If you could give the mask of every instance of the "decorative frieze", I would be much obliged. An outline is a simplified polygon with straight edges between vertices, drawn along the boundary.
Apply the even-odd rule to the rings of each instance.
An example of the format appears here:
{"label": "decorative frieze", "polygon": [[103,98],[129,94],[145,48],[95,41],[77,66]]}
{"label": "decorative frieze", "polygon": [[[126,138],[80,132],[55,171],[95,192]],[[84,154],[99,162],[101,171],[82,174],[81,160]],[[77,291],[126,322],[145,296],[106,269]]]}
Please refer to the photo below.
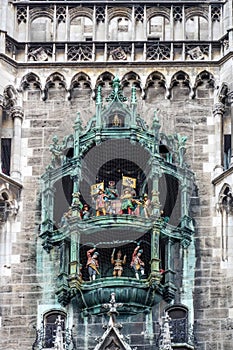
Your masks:
{"label": "decorative frieze", "polygon": [[91,47],[87,45],[81,45],[77,46],[73,46],[69,47],[67,54],[68,61],[91,61],[92,59],[92,53],[93,55],[92,47]]}
{"label": "decorative frieze", "polygon": [[161,44],[158,42],[155,43],[151,45],[147,44],[146,56],[147,60],[151,61],[152,60],[166,60],[171,59],[171,52],[170,45]]}

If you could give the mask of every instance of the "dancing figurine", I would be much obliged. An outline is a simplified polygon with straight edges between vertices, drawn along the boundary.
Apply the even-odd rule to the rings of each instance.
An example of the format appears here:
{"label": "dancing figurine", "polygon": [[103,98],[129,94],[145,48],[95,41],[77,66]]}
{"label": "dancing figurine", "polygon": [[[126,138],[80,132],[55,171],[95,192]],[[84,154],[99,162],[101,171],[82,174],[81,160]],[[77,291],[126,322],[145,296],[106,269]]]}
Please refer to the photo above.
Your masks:
{"label": "dancing figurine", "polygon": [[111,263],[114,265],[113,274],[114,277],[121,277],[123,270],[123,266],[126,262],[126,255],[124,255],[123,259],[121,259],[122,255],[121,251],[119,250],[116,255],[117,256],[115,260],[114,257],[115,249],[114,247],[111,257]]}
{"label": "dancing figurine", "polygon": [[146,217],[144,218],[149,218],[151,215],[151,203],[150,199],[149,199],[147,194],[144,194],[143,198],[142,207],[142,216]]}
{"label": "dancing figurine", "polygon": [[99,190],[96,200],[96,216],[104,215],[105,217],[106,213],[106,209],[105,205],[106,207],[105,201],[107,200],[107,196],[106,195],[102,189],[99,189]]}
{"label": "dancing figurine", "polygon": [[137,279],[141,279],[139,277],[139,271],[141,276],[144,275],[144,268],[145,264],[144,263],[141,259],[141,254],[142,256],[143,251],[144,250],[140,249],[140,245],[139,242],[136,248],[135,248],[133,253],[132,256],[132,260],[130,265],[133,269],[135,273],[135,276]]}
{"label": "dancing figurine", "polygon": [[129,188],[125,188],[121,197],[121,213],[124,214],[132,214],[136,208],[137,206],[137,202],[133,197],[135,193],[135,191]]}

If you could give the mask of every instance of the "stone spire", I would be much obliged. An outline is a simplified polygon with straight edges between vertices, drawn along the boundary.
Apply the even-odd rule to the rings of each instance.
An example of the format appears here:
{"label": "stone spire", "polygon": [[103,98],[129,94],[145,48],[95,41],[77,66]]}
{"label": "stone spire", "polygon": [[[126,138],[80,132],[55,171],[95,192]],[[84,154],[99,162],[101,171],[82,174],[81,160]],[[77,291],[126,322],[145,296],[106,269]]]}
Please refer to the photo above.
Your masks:
{"label": "stone spire", "polygon": [[109,317],[109,321],[108,326],[109,327],[113,326],[114,328],[116,325],[116,316],[119,314],[117,310],[117,307],[121,307],[124,305],[121,303],[116,303],[115,297],[115,293],[111,293],[111,298],[109,303],[103,304],[104,309],[105,308],[109,308],[109,312],[108,313]]}
{"label": "stone spire", "polygon": [[111,349],[124,350],[133,350],[130,346],[126,341],[124,336],[120,333],[120,329],[122,325],[116,323],[116,317],[118,314],[117,308],[123,306],[123,304],[121,303],[117,303],[115,298],[115,294],[116,293],[112,292],[110,302],[102,305],[104,308],[109,309],[108,315],[109,317],[109,321],[108,325],[104,327],[106,330],[103,335],[103,336],[96,339],[98,343],[94,349],[95,350],[107,350]]}
{"label": "stone spire", "polygon": [[161,333],[160,338],[159,346],[159,350],[173,350],[173,349],[171,345],[171,334],[170,327],[169,323],[171,319],[168,314],[169,313],[165,312],[165,316],[162,317]]}
{"label": "stone spire", "polygon": [[121,86],[119,77],[117,75],[113,80],[112,85],[113,89],[111,93],[107,99],[106,97],[106,101],[108,102],[117,101],[124,102],[128,99],[123,95],[122,88],[122,86]]}

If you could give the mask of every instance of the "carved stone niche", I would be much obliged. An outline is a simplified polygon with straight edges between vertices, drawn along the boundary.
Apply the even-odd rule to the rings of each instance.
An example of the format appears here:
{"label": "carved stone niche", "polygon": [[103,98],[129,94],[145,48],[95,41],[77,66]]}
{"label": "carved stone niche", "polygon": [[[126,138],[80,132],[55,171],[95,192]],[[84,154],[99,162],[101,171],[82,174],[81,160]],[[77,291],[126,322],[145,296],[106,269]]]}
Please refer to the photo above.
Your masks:
{"label": "carved stone niche", "polygon": [[3,175],[5,174],[0,174],[0,224],[6,222],[9,217],[13,217],[17,215],[19,207],[18,200],[19,202],[20,189],[21,191],[22,186],[18,183],[7,176]]}

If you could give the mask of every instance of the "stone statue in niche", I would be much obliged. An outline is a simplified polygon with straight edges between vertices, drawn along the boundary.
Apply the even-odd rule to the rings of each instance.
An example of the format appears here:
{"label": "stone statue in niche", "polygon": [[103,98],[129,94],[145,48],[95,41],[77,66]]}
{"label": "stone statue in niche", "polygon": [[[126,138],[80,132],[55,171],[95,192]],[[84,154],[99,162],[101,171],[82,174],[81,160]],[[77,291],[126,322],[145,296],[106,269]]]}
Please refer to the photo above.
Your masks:
{"label": "stone statue in niche", "polygon": [[119,116],[116,112],[115,114],[109,117],[109,124],[108,122],[109,127],[120,127],[124,126],[124,121],[123,117]]}
{"label": "stone statue in niche", "polygon": [[56,135],[52,137],[53,144],[50,144],[49,149],[52,154],[51,166],[54,168],[56,165],[58,166],[62,165],[64,158],[63,150],[62,146],[58,143],[58,138]]}

